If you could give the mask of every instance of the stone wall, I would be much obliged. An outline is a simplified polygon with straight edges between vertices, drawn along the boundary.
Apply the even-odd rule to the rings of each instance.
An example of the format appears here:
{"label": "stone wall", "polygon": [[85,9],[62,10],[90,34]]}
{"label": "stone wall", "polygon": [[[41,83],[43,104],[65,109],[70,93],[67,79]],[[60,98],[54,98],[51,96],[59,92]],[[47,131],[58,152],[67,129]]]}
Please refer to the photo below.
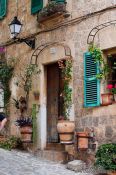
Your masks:
{"label": "stone wall", "polygon": [[[116,14],[116,9],[108,10],[103,13],[97,14],[98,15],[89,16],[79,22],[76,22],[71,25],[64,26],[59,28],[55,30],[40,34],[36,36],[36,47],[42,44],[49,42],[60,42],[66,44],[68,44],[71,49],[72,54],[74,62],[73,67],[73,99],[75,115],[76,130],[83,130],[87,128],[94,128],[96,139],[99,143],[107,142],[112,141],[116,141],[116,135],[115,137],[116,127],[115,128],[116,120],[116,109],[115,111],[116,104],[111,105],[107,107],[87,108],[89,109],[83,108],[83,53],[88,50],[87,39],[89,33],[92,28],[100,24],[111,20],[115,20]],[[68,1],[67,8],[71,15],[68,19],[64,20],[65,23],[69,20],[77,18],[108,7],[116,4],[116,0],[72,0]],[[33,34],[42,30],[39,26],[36,19],[36,15],[31,15],[30,9],[31,3],[30,5],[30,0],[20,0],[20,2],[18,5],[18,17],[22,24],[23,22],[23,27],[21,32],[20,37],[24,37]],[[20,44],[14,44],[7,47],[6,56],[7,58],[14,57],[19,60],[17,65],[15,69],[15,73],[19,71],[20,67],[29,63],[31,56],[33,52],[24,42]],[[96,35],[95,42],[97,44],[103,49],[109,48],[116,47],[116,38],[114,37],[116,34],[115,25],[113,25],[101,31]],[[16,14],[16,1],[8,0],[8,11],[7,15],[4,19],[0,21],[0,38],[1,44],[9,39],[10,39],[10,35],[8,25]],[[16,111],[11,104],[11,111],[10,115],[11,123],[11,133],[19,133],[18,132],[14,124],[14,121],[17,115]],[[13,89],[12,93],[12,97],[22,94],[21,89],[15,88],[12,79],[11,85],[11,89]],[[35,102],[32,95],[30,101]],[[47,55],[43,54],[45,58],[49,60]],[[46,29],[46,26],[43,27]]]}

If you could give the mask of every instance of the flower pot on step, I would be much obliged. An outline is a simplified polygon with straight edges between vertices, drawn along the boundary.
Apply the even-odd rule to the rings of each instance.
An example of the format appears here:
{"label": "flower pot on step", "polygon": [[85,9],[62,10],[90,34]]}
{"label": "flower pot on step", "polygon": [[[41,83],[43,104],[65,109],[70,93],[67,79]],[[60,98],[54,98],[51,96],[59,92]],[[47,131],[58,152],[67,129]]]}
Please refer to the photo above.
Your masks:
{"label": "flower pot on step", "polygon": [[57,129],[59,134],[60,139],[60,143],[64,144],[68,144],[73,142],[74,134],[75,125],[74,122],[66,120],[60,120],[57,125]]}

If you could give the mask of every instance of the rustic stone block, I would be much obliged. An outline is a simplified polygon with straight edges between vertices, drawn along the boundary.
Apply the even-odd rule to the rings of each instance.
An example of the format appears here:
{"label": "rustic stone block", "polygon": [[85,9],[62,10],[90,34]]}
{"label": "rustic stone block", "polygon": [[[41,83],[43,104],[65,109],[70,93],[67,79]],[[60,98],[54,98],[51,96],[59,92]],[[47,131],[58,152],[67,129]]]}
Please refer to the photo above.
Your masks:
{"label": "rustic stone block", "polygon": [[86,168],[86,166],[85,162],[84,162],[80,160],[76,160],[69,162],[67,165],[67,169],[68,169],[72,170],[76,172],[80,172]]}

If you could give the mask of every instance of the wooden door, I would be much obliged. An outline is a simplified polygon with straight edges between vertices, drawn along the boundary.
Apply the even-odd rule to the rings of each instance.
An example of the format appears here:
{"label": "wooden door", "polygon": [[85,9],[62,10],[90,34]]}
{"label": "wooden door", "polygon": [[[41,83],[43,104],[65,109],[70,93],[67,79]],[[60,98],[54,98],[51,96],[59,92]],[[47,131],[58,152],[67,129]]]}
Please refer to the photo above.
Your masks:
{"label": "wooden door", "polygon": [[59,104],[59,68],[57,63],[54,64],[48,65],[47,68],[47,142],[50,143],[58,142],[58,141],[57,124],[59,112],[59,106],[58,108]]}

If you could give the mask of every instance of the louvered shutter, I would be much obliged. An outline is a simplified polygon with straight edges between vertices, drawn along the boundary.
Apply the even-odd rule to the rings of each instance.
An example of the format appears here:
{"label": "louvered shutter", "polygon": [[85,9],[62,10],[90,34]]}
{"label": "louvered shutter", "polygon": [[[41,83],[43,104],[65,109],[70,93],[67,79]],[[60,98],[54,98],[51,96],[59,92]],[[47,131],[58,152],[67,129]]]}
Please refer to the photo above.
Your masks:
{"label": "louvered shutter", "polygon": [[43,0],[31,0],[31,14],[34,14],[41,10],[43,7]]}
{"label": "louvered shutter", "polygon": [[88,107],[99,106],[100,104],[100,79],[99,81],[96,77],[96,74],[100,73],[99,72],[99,63],[95,63],[94,60],[89,52],[86,52],[84,55],[84,107]]}
{"label": "louvered shutter", "polygon": [[6,14],[7,4],[7,0],[0,0],[0,19],[2,19]]}
{"label": "louvered shutter", "polygon": [[65,0],[55,0],[56,2],[61,3],[65,3],[67,1]]}

